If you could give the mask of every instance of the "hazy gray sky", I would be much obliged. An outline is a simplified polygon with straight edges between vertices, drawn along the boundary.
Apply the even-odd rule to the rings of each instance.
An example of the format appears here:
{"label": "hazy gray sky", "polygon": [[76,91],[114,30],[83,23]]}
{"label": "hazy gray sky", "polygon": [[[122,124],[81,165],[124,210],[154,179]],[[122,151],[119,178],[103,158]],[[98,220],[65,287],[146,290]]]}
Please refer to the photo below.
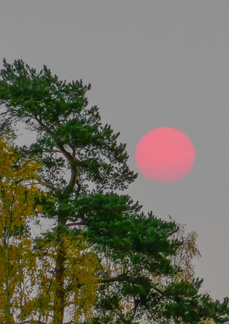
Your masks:
{"label": "hazy gray sky", "polygon": [[129,164],[137,172],[134,156],[136,146],[141,137],[152,129],[165,126],[177,128],[189,136],[195,146],[196,158],[194,168],[184,180],[170,185],[162,185],[151,182],[140,174],[135,183],[129,188],[128,193],[136,200],[140,201],[146,211],[152,210],[157,217],[167,220],[169,214],[179,223],[187,224],[187,231],[195,231],[199,234],[198,245],[203,257],[196,262],[196,275],[205,279],[204,287],[215,298],[222,298],[229,295],[229,253],[228,249],[229,209],[229,127],[229,0],[223,0],[159,0],[61,0],[22,0],[18,1],[0,0],[0,60],[5,57],[9,63],[18,58],[39,70],[45,64],[61,78],[71,80],[83,79],[84,83],[92,83],[92,89],[88,94],[91,105],[98,105],[103,121],[111,124],[113,129],[121,132],[121,140],[126,143],[130,157]]}

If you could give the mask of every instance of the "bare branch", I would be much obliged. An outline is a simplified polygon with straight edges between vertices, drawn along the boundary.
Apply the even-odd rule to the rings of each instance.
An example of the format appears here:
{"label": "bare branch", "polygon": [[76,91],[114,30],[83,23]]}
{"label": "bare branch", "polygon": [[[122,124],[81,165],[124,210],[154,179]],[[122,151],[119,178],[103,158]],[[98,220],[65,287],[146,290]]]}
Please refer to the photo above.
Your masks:
{"label": "bare branch", "polygon": [[72,226],[85,225],[85,223],[81,222],[72,222],[74,223],[69,223],[65,225],[67,226]]}

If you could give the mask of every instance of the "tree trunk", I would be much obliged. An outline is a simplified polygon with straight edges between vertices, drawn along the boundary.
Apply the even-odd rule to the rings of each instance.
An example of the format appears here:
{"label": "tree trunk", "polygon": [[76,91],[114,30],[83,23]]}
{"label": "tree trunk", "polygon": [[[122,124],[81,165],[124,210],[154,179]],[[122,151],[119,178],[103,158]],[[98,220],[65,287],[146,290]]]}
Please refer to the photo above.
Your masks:
{"label": "tree trunk", "polygon": [[6,243],[7,242],[3,242],[5,243],[4,249],[5,255],[5,262],[6,280],[5,284],[6,286],[5,290],[6,294],[6,308],[5,312],[6,320],[6,324],[10,324],[11,322],[11,302],[10,289],[9,280],[10,276],[9,269],[10,266],[9,261],[10,263],[9,256],[8,247]]}
{"label": "tree trunk", "polygon": [[64,313],[65,290],[64,289],[64,271],[65,253],[63,245],[60,241],[60,246],[57,257],[56,264],[55,276],[57,285],[55,298],[54,307],[54,324],[61,324],[63,323]]}

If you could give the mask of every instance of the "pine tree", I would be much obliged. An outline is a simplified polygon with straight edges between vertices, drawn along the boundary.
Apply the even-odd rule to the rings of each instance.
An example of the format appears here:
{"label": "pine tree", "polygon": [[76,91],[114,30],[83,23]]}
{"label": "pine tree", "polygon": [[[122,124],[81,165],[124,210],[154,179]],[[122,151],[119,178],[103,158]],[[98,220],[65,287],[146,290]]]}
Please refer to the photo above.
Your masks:
{"label": "pine tree", "polygon": [[[54,276],[55,280],[53,324],[60,324],[64,323],[65,302],[67,292],[65,282],[66,274],[69,270],[65,264],[67,253],[64,244],[69,237],[73,240],[82,237],[90,244],[90,248],[96,252],[101,267],[97,272],[99,279],[97,293],[98,299],[93,308],[93,323],[137,323],[141,320],[150,323],[167,323],[171,320],[175,323],[195,323],[211,317],[218,323],[226,323],[229,319],[227,298],[223,303],[211,300],[209,296],[200,294],[201,281],[196,279],[191,282],[186,280],[176,281],[171,280],[181,269],[170,261],[183,242],[175,237],[180,228],[172,221],[163,221],[157,218],[151,213],[144,215],[138,203],[134,203],[128,195],[120,194],[137,177],[127,166],[128,156],[125,145],[118,142],[119,134],[115,134],[109,125],[102,125],[97,106],[89,108],[86,93],[90,88],[81,81],[66,82],[58,79],[46,66],[39,72],[31,68],[20,59],[9,65],[4,59],[4,67],[0,72],[1,128],[10,130],[19,122],[24,122],[31,132],[36,132],[36,142],[29,147],[22,147],[20,151],[23,156],[36,158],[42,166],[40,176],[47,189],[47,196],[42,202],[43,216],[52,219],[55,226],[48,236],[57,245]],[[162,276],[166,285],[162,286],[154,277]],[[42,237],[40,241],[48,242],[47,237]],[[82,317],[79,322],[83,323],[86,319]],[[66,171],[70,179],[66,181]],[[128,304],[128,308],[123,306]]]}

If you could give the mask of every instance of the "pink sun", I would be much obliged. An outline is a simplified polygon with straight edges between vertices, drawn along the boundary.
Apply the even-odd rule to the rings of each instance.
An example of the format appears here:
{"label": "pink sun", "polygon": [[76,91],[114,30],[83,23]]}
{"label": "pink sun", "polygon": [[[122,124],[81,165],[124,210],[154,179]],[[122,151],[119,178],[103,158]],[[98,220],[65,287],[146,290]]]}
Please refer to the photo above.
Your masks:
{"label": "pink sun", "polygon": [[191,170],[194,164],[195,158],[195,151],[191,140],[183,133],[177,129],[166,127],[161,127],[153,130],[144,135],[137,145],[135,156],[137,165],[142,174],[147,178],[155,182],[165,184],[176,182],[184,178]]}

